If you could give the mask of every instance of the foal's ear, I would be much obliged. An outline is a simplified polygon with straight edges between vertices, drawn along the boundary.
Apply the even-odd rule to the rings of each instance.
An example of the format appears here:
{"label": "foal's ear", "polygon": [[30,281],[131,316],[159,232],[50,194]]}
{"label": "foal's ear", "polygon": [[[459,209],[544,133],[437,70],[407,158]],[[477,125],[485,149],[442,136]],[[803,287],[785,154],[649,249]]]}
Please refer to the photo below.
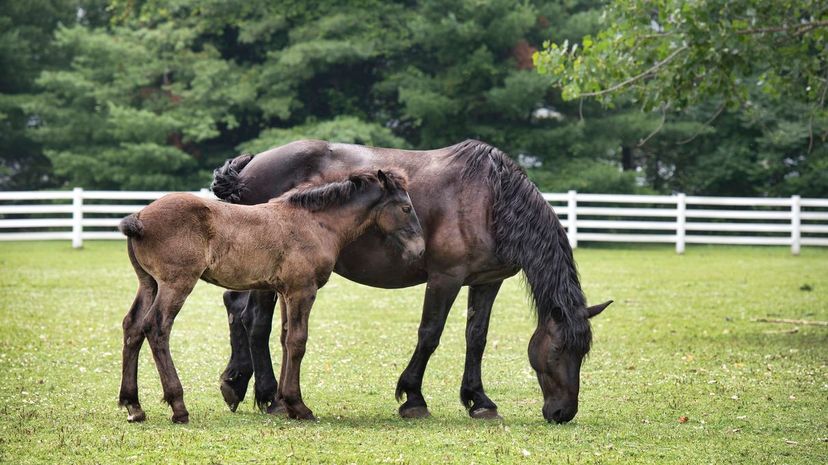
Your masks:
{"label": "foal's ear", "polygon": [[608,306],[613,303],[613,300],[609,300],[609,301],[586,308],[587,318],[591,318],[601,313]]}
{"label": "foal's ear", "polygon": [[377,173],[377,177],[383,187],[386,189],[389,187],[388,182],[389,181],[387,176],[382,170],[378,170]]}

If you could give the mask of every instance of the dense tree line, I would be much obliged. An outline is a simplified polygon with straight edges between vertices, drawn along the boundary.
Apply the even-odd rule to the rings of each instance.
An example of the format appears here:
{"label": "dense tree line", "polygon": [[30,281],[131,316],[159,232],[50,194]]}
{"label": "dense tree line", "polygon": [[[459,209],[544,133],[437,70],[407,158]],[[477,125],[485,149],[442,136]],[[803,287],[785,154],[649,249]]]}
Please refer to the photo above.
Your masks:
{"label": "dense tree line", "polygon": [[[571,69],[572,51],[556,56],[548,48],[533,56],[545,41],[562,44],[602,43],[613,27],[624,25],[616,8],[596,0],[526,1],[429,0],[400,2],[360,1],[80,0],[1,1],[0,22],[0,188],[8,190],[75,186],[112,189],[192,189],[208,184],[211,170],[224,159],[243,151],[256,152],[300,138],[317,138],[391,147],[436,148],[474,137],[497,145],[522,162],[542,189],[606,192],[671,192],[744,195],[828,195],[828,150],[824,112],[815,112],[808,93],[793,93],[780,84],[777,93],[750,89],[732,95],[702,94],[679,102],[672,94],[651,91],[608,99],[582,98],[560,71]],[[597,91],[602,83],[633,75],[637,67],[671,52],[658,49],[638,61],[606,63],[616,74],[595,71],[583,92]],[[798,36],[815,60],[807,64],[816,90],[824,80],[824,29],[814,28]],[[737,61],[749,81],[762,78],[763,69],[746,69]],[[611,44],[602,53],[622,57],[625,50]],[[714,22],[709,10],[690,20]],[[681,71],[697,77],[700,70],[688,66]],[[779,53],[767,60],[787,60],[791,56]],[[667,14],[664,8],[638,14]],[[637,25],[634,10],[624,18]],[[787,82],[784,69],[775,82]],[[649,76],[640,83],[658,82]]]}

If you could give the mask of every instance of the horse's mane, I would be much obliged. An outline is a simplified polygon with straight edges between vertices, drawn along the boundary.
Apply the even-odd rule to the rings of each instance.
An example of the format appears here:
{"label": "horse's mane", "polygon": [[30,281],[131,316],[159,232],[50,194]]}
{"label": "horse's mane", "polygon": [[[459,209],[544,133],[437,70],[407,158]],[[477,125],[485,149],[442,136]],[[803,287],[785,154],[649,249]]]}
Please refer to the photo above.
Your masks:
{"label": "horse's mane", "polygon": [[[376,172],[363,171],[350,174],[346,180],[308,187],[300,187],[287,194],[287,199],[290,204],[312,211],[318,211],[333,207],[342,205],[351,200],[353,196],[363,191],[373,183],[381,183]],[[405,177],[395,171],[383,171],[385,178],[384,188],[389,192],[407,189],[407,182]]]}
{"label": "horse's mane", "polygon": [[464,164],[461,178],[463,182],[482,181],[488,185],[493,198],[493,217],[492,226],[499,258],[508,264],[522,267],[539,322],[545,322],[551,317],[561,328],[565,343],[572,350],[585,354],[589,351],[591,340],[591,329],[584,311],[586,300],[581,288],[575,263],[565,230],[551,207],[528,177],[523,169],[497,148],[476,140],[468,140],[451,147],[453,156]]}

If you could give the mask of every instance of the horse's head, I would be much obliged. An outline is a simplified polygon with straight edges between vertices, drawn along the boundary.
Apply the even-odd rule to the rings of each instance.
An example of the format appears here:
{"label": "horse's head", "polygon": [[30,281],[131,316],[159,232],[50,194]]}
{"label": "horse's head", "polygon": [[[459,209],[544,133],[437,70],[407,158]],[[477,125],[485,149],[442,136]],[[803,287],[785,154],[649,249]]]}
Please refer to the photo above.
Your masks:
{"label": "horse's head", "polygon": [[380,202],[375,209],[376,213],[376,225],[407,261],[416,261],[423,256],[425,249],[425,243],[419,221],[406,188],[407,183],[405,177],[394,171],[386,171],[378,170],[377,177],[384,192]]}
{"label": "horse's head", "polygon": [[570,421],[577,414],[581,364],[588,350],[588,340],[579,344],[568,340],[563,324],[583,324],[583,337],[589,337],[589,328],[587,320],[602,312],[612,301],[582,309],[581,321],[564,323],[551,318],[539,324],[530,341],[528,352],[531,365],[536,372],[544,398],[542,413],[545,419],[550,422],[563,423]]}

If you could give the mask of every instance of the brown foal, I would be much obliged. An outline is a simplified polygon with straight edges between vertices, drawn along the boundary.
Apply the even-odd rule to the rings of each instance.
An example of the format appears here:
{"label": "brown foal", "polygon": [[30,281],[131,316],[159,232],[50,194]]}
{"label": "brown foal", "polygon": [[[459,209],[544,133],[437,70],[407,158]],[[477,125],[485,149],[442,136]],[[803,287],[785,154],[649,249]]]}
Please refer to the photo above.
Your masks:
{"label": "brown foal", "polygon": [[183,390],[169,350],[169,338],[174,319],[199,279],[230,289],[241,290],[252,289],[275,290],[282,299],[282,321],[286,339],[280,396],[290,418],[313,419],[313,414],[301,399],[300,369],[308,334],[308,317],[318,289],[327,282],[342,248],[374,226],[390,238],[408,261],[421,260],[425,246],[420,225],[407,192],[405,177],[393,171],[355,172],[344,181],[293,190],[267,203],[251,206],[231,204],[181,193],[167,195],[121,221],[120,229],[128,238],[128,252],[139,281],[137,295],[123,322],[124,336],[122,378],[119,401],[128,411],[128,421],[144,421],[146,416],[139,403],[137,381],[138,355],[144,339],[148,339],[160,377],[166,402],[172,407],[172,422],[185,423],[190,419],[183,400]]}

